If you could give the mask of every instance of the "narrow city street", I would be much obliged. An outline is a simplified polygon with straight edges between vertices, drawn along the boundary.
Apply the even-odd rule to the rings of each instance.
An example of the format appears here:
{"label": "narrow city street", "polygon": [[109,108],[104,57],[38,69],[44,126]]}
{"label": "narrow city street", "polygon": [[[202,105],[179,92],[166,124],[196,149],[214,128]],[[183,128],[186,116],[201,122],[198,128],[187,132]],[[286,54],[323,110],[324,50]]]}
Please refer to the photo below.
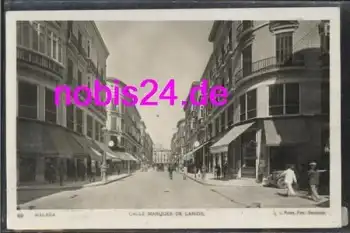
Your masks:
{"label": "narrow city street", "polygon": [[267,188],[259,186],[253,187],[219,187],[202,185],[188,178],[185,181],[180,173],[174,173],[173,180],[170,180],[167,172],[158,172],[154,171],[142,172],[138,171],[132,176],[106,185],[58,192],[52,194],[43,190],[19,191],[19,196],[23,191],[27,197],[32,191],[33,195],[42,192],[41,197],[25,203],[21,203],[20,208],[25,209],[31,208],[38,209],[95,209],[141,208],[245,208],[254,205],[254,203],[260,203],[263,207],[317,207],[313,201],[300,197],[293,197],[287,198],[279,194],[280,190],[273,188]]}
{"label": "narrow city street", "polygon": [[[189,179],[183,180],[182,174],[174,173],[173,180],[170,180],[167,172],[162,172],[150,171],[148,172],[137,172],[132,176],[103,186],[91,187],[69,191],[64,191],[43,197],[37,199],[23,204],[20,207],[26,209],[30,207],[37,209],[86,209],[90,208],[94,209],[119,208],[224,208],[241,207],[225,198],[212,191],[207,187],[197,183]],[[36,190],[24,192],[41,192]]]}

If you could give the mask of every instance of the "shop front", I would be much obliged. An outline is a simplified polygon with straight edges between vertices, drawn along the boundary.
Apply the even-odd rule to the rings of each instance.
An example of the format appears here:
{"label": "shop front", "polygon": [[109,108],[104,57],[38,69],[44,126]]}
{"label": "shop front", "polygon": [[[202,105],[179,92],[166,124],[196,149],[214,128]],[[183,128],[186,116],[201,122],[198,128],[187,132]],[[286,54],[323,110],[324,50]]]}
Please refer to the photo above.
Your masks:
{"label": "shop front", "polygon": [[85,162],[89,156],[74,138],[71,133],[64,128],[60,126],[48,124],[44,122],[35,121],[22,119],[18,119],[17,124],[17,154],[18,174],[17,179],[19,184],[24,183],[28,184],[29,183],[54,183],[62,180],[85,178]]}

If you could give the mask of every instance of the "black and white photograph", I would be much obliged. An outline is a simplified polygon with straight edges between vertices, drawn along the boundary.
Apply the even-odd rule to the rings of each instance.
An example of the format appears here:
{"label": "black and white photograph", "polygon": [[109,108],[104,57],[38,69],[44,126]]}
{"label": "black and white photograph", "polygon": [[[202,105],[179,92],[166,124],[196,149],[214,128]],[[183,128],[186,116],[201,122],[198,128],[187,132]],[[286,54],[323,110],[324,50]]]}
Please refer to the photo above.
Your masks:
{"label": "black and white photograph", "polygon": [[340,226],[340,67],[339,11],[335,8],[281,8],[252,10],[245,9],[113,11],[11,12],[8,16],[6,86],[8,226],[14,229],[27,229],[98,228],[208,228],[306,227],[319,228]]}

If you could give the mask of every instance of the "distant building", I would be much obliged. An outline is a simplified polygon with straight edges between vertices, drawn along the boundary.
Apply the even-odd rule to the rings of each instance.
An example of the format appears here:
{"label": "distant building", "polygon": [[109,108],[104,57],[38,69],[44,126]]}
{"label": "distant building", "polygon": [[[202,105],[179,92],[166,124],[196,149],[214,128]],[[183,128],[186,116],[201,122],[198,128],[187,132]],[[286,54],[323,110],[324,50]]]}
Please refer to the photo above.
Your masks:
{"label": "distant building", "polygon": [[153,149],[153,164],[168,164],[172,162],[171,159],[171,150],[162,148],[160,147],[156,147],[154,148]]}

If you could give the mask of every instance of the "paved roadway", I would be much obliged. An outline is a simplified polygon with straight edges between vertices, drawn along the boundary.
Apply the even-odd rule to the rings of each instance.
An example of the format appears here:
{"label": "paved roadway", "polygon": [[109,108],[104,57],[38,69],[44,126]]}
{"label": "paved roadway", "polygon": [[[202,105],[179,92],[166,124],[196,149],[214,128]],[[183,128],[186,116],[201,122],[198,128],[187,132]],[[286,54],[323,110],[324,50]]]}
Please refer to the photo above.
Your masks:
{"label": "paved roadway", "polygon": [[[25,203],[21,205],[22,209],[32,208],[39,209],[81,209],[90,208],[94,209],[123,208],[225,208],[242,207],[242,206],[229,200],[229,199],[211,190],[208,186],[204,186],[189,179],[183,180],[182,175],[174,172],[173,180],[170,180],[167,172],[162,172],[150,171],[148,172],[137,172],[132,176],[103,186],[91,187],[68,191],[64,191],[39,198]],[[36,190],[28,192],[41,192]]]}

